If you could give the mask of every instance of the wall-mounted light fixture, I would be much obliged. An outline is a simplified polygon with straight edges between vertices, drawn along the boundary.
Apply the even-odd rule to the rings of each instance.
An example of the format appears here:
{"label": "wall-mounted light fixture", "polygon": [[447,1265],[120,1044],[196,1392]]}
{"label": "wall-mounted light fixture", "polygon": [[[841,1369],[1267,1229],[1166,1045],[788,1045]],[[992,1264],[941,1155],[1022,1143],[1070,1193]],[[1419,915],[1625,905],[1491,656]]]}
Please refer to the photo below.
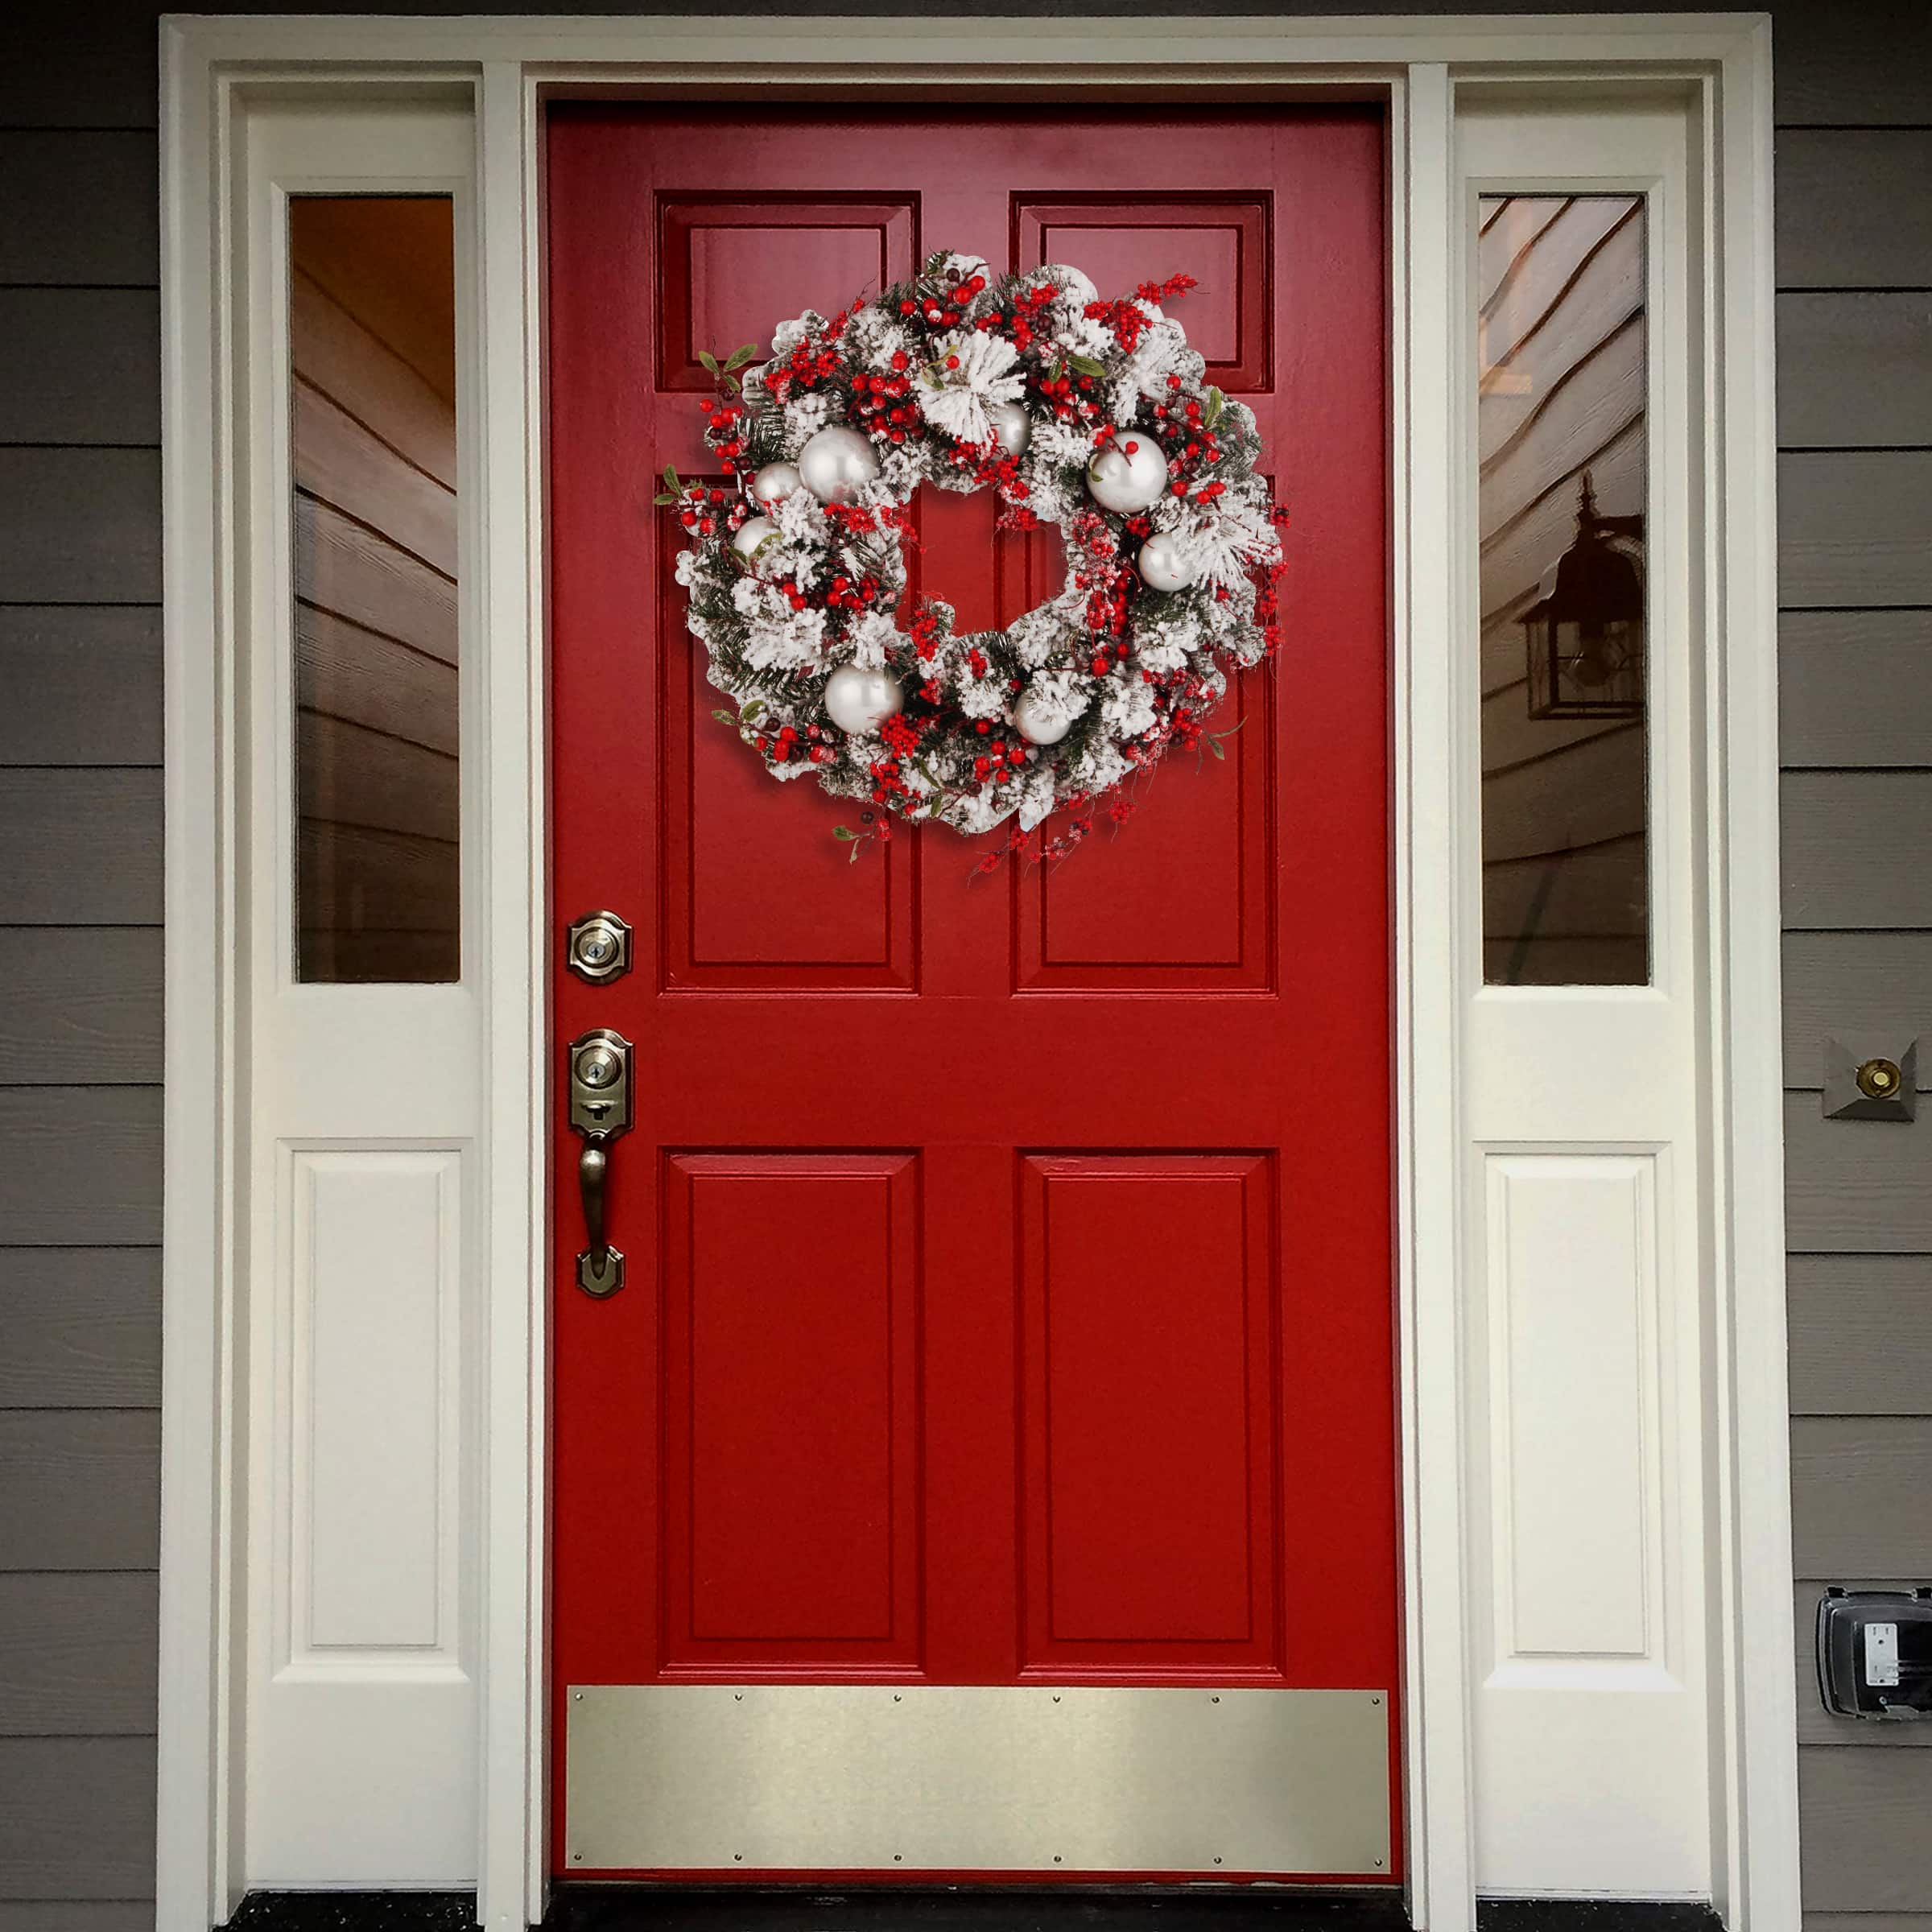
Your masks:
{"label": "wall-mounted light fixture", "polygon": [[1522,616],[1527,641],[1529,712],[1532,719],[1636,717],[1642,714],[1644,694],[1645,589],[1639,560],[1645,522],[1642,515],[1603,517],[1597,511],[1591,473],[1586,470],[1580,481],[1575,539],[1557,564],[1549,591]]}

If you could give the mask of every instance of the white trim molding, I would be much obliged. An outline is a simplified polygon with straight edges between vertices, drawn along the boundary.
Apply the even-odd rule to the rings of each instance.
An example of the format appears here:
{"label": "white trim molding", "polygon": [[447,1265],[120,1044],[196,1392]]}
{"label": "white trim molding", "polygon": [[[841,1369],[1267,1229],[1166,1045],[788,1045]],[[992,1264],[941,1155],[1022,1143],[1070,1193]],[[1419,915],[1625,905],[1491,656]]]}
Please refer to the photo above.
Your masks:
{"label": "white trim molding", "polygon": [[243,1110],[250,988],[235,964],[250,914],[237,855],[246,852],[246,526],[233,230],[241,123],[251,101],[318,102],[437,89],[466,101],[474,128],[473,324],[465,390],[473,583],[465,587],[476,647],[464,754],[489,782],[477,796],[471,935],[480,978],[474,1266],[465,1265],[479,1397],[467,1450],[476,1486],[477,1742],[473,1859],[489,1932],[518,1932],[542,1916],[546,1888],[547,850],[539,150],[545,96],[589,87],[646,97],[1049,99],[1140,89],[1290,101],[1340,89],[1387,104],[1390,126],[1397,1179],[1408,1883],[1414,1922],[1431,1932],[1473,1932],[1484,1790],[1476,1747],[1469,1111],[1464,1009],[1480,989],[1468,908],[1476,894],[1476,778],[1458,682],[1466,673],[1470,476],[1458,101],[1499,85],[1550,104],[1669,94],[1698,131],[1689,187],[1695,318],[1685,345],[1701,417],[1687,624],[1695,696],[1695,903],[1703,1240],[1695,1264],[1711,1895],[1735,1932],[1798,1932],[1795,1719],[1784,1344],[1774,613],[1769,28],[1757,14],[1388,19],[187,17],[163,22],[163,278],[167,665],[166,1215],[158,1926],[202,1932],[237,1903],[255,1869],[246,1838],[249,1352],[245,1318],[250,1162]]}

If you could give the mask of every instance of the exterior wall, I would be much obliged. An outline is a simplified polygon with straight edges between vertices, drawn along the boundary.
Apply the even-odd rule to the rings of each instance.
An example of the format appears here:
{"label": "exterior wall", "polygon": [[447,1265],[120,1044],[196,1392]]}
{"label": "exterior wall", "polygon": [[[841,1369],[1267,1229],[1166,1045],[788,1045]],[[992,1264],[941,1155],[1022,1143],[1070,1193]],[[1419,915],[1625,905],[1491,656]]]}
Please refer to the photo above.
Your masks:
{"label": "exterior wall", "polygon": [[[0,84],[0,1932],[128,1932],[151,1924],[160,1198],[161,760],[155,13],[128,0],[31,0],[13,11]],[[1932,824],[1932,18],[1918,2],[1814,4],[1777,8],[1785,880],[1792,1381],[1801,1681],[1810,1608],[1822,1580],[1932,1579],[1932,1121],[1911,1128],[1824,1123],[1816,1096],[1826,1034],[1932,1033],[1932,892],[1917,850]],[[1807,1932],[1932,1932],[1932,1734],[1860,1729],[1826,1718],[1800,1681]],[[1237,0],[1161,0],[1117,10],[1166,14],[1277,10]],[[984,1],[923,12],[1083,12]]]}

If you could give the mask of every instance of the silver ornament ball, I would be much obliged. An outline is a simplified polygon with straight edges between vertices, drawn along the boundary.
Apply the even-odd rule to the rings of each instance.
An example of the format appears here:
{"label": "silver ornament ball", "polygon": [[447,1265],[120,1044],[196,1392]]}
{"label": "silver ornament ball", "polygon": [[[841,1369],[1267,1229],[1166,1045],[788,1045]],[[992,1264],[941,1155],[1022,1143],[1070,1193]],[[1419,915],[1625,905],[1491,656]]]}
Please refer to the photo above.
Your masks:
{"label": "silver ornament ball", "polygon": [[1195,582],[1197,572],[1179,543],[1169,534],[1155,534],[1143,544],[1137,555],[1137,566],[1143,581],[1155,592],[1172,592],[1186,588]]}
{"label": "silver ornament ball", "polygon": [[1143,431],[1128,431],[1097,452],[1088,465],[1087,481],[1090,493],[1104,509],[1125,514],[1147,508],[1160,498],[1167,488],[1168,475],[1166,460],[1153,438]]}
{"label": "silver ornament ball", "polygon": [[799,467],[787,461],[776,461],[762,466],[752,477],[749,492],[753,501],[766,509],[775,506],[803,486]]}
{"label": "silver ornament ball", "polygon": [[903,696],[898,682],[886,671],[847,665],[832,673],[824,693],[826,712],[834,723],[850,735],[869,735],[902,708]]}
{"label": "silver ornament ball", "polygon": [[1023,693],[1013,708],[1014,726],[1029,742],[1043,746],[1055,744],[1067,735],[1075,717],[1062,706],[1046,702],[1031,688]]}
{"label": "silver ornament ball", "polygon": [[815,433],[801,449],[797,467],[803,486],[821,502],[849,503],[864,485],[878,476],[881,464],[869,439],[859,431],[843,426],[830,426]]}
{"label": "silver ornament ball", "polygon": [[781,535],[775,523],[767,518],[759,514],[746,518],[732,538],[732,548],[739,555],[755,563],[758,554],[767,543],[777,541]]}
{"label": "silver ornament ball", "polygon": [[1015,400],[993,404],[988,411],[993,425],[994,442],[1009,455],[1017,457],[1024,454],[1030,445],[1031,435],[1030,419],[1024,406]]}

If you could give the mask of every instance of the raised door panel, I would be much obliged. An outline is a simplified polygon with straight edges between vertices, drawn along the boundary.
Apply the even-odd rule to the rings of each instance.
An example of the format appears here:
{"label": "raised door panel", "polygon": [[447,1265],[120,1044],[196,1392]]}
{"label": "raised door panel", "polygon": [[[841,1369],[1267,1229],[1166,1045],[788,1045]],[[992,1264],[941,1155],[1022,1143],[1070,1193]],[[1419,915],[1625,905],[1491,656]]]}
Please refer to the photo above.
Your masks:
{"label": "raised door panel", "polygon": [[683,632],[679,590],[671,580],[676,548],[663,544],[663,700],[658,713],[661,956],[663,990],[742,990],[783,993],[914,989],[919,841],[910,835],[866,850],[864,864],[854,864],[852,845],[836,837],[836,827],[860,829],[863,803],[826,797],[807,776],[779,786],[739,741],[737,729],[706,678],[702,650]]}
{"label": "raised door panel", "polygon": [[919,1660],[919,1161],[910,1154],[676,1154],[667,1161],[664,1186],[665,1664],[672,1670],[910,1670]]}
{"label": "raised door panel", "polygon": [[671,193],[658,196],[660,324],[658,336],[658,386],[664,390],[716,393],[716,380],[700,360],[701,351],[724,358],[746,342],[767,354],[774,323],[810,308],[830,316],[861,297],[911,274],[917,263],[918,197],[808,196],[775,192],[753,196],[703,197]]}
{"label": "raised door panel", "polygon": [[1089,1669],[1139,1675],[1273,1670],[1278,1661],[1274,1580],[1279,1569],[1274,1472],[1278,1404],[1273,1344],[1273,1163],[1265,1155],[1165,1153],[1029,1154],[1021,1160],[1022,1488],[1024,1497],[1023,1669],[1062,1674]]}
{"label": "raised door panel", "polygon": [[1267,388],[1271,382],[1270,253],[1272,196],[1232,192],[1209,196],[1129,194],[1041,199],[1014,196],[1013,223],[1018,267],[1059,261],[1080,266],[1105,300],[1130,294],[1142,283],[1163,281],[1177,273],[1191,275],[1198,285],[1174,311],[1207,362],[1209,379],[1231,393]]}

